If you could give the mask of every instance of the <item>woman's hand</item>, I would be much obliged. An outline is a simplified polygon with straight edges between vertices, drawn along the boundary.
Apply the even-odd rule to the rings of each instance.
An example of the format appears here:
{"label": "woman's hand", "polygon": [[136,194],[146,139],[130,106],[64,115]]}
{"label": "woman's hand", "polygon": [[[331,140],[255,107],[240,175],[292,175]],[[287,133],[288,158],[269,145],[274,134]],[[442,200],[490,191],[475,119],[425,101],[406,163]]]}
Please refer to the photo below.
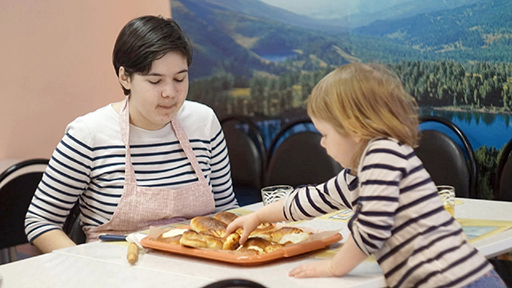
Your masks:
{"label": "woman's hand", "polygon": [[226,229],[226,236],[234,232],[239,228],[243,228],[243,232],[239,242],[242,246],[246,241],[251,232],[260,224],[262,223],[259,218],[256,212],[240,217],[231,222]]}
{"label": "woman's hand", "polygon": [[324,260],[322,261],[317,261],[301,265],[295,268],[289,272],[289,276],[297,278],[325,277],[331,277],[342,276],[340,275],[335,275],[334,271],[332,268],[332,260]]}

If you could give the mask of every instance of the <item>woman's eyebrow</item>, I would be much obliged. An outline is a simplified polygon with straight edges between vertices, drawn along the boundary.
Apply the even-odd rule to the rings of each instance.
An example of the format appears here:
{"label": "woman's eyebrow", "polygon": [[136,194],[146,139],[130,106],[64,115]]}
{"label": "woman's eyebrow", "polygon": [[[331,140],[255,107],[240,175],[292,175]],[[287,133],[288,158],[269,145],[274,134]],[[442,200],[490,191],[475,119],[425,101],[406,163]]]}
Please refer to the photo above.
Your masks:
{"label": "woman's eyebrow", "polygon": [[[153,76],[162,77],[166,75],[163,74],[152,72],[153,73],[149,73],[145,76]],[[176,73],[177,74],[185,73],[188,72],[188,69],[184,69]]]}

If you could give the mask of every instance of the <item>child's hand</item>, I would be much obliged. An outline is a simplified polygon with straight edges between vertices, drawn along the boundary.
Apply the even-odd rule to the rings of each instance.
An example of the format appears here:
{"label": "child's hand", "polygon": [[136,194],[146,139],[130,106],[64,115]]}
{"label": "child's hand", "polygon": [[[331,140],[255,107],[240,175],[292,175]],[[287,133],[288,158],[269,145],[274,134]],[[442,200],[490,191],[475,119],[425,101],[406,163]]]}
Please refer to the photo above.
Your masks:
{"label": "child's hand", "polygon": [[332,268],[332,260],[324,260],[322,261],[317,261],[301,265],[293,269],[289,272],[289,276],[297,278],[325,277],[336,277]]}
{"label": "child's hand", "polygon": [[261,222],[258,217],[256,212],[255,212],[248,215],[242,216],[236,219],[232,222],[230,223],[226,229],[226,235],[228,235],[234,232],[239,228],[241,227],[244,229],[239,242],[242,246],[246,241],[251,232],[258,226]]}

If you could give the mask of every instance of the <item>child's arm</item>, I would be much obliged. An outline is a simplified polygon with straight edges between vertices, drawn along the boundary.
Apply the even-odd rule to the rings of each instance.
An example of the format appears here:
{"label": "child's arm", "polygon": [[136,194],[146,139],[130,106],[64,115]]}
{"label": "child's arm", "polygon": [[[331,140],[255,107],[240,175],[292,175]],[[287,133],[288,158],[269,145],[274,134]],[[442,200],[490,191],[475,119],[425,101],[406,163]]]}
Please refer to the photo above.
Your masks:
{"label": "child's arm", "polygon": [[232,233],[238,228],[243,227],[243,233],[240,239],[240,244],[245,243],[250,233],[260,224],[266,222],[272,223],[286,220],[283,214],[283,201],[285,200],[281,200],[266,206],[250,214],[237,218],[233,222],[229,224],[226,230],[226,235]]}
{"label": "child's arm", "polygon": [[351,234],[346,242],[335,256],[331,260],[317,261],[301,265],[290,271],[289,276],[298,278],[342,276],[353,270],[358,265],[365,260],[368,256],[359,249],[355,243]]}

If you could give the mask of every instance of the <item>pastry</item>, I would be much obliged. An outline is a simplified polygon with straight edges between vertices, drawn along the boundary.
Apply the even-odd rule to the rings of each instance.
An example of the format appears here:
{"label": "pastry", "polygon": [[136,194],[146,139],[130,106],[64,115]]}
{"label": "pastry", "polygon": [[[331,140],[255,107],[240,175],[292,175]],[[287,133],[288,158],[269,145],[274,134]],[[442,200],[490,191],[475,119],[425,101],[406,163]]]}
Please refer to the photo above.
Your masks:
{"label": "pastry", "polygon": [[253,250],[255,251],[259,254],[269,253],[281,248],[285,246],[275,243],[259,237],[252,237],[254,238],[250,238],[238,249],[244,251],[249,250]]}
{"label": "pastry", "polygon": [[198,232],[208,231],[208,233],[214,236],[221,238],[225,236],[226,232],[227,224],[216,219],[211,217],[201,216],[191,219],[190,224],[191,230]]}
{"label": "pastry", "polygon": [[[252,231],[249,237],[259,237],[270,241],[272,240],[270,234],[271,232],[276,230],[276,227],[271,223],[260,223],[262,224],[258,225],[256,229]],[[235,232],[241,235],[243,234],[243,228],[238,228]]]}
{"label": "pastry", "polygon": [[254,230],[249,236],[250,239],[255,237],[262,238],[266,240],[280,244],[295,244],[303,241],[309,237],[310,233],[304,232],[302,229],[294,227],[283,227],[277,230],[274,225],[271,227],[260,227]]}
{"label": "pastry", "polygon": [[168,230],[160,235],[156,240],[160,242],[162,242],[170,244],[180,245],[180,242],[179,242],[181,238],[183,233],[189,229],[171,228],[173,229]]}
{"label": "pastry", "polygon": [[223,244],[222,240],[214,236],[202,232],[198,232],[191,230],[187,230],[189,231],[184,232],[180,240],[180,244],[185,246],[197,248],[222,249],[223,248]]}
{"label": "pastry", "polygon": [[229,235],[224,239],[223,240],[223,245],[222,249],[225,250],[235,250],[239,247],[240,235],[236,233],[232,233]]}
{"label": "pastry", "polygon": [[224,212],[220,212],[215,215],[214,218],[228,225],[232,222],[239,217],[235,214],[230,212],[222,211]]}
{"label": "pastry", "polygon": [[310,233],[305,232],[301,229],[294,227],[283,227],[279,229],[270,233],[271,235],[271,241],[281,244],[295,244],[303,241],[309,237]]}
{"label": "pastry", "polygon": [[243,255],[256,255],[273,252],[284,247],[285,245],[298,243],[303,241],[309,237],[310,233],[304,232],[302,229],[294,227],[285,227],[278,229],[271,223],[262,223],[251,233],[248,240],[241,247],[239,244],[240,238],[243,231],[241,227],[234,233],[226,236],[226,229],[228,224],[238,217],[237,215],[229,212],[221,212],[212,217],[203,216],[195,217],[190,221],[190,229],[181,229],[175,228],[168,230],[158,237],[156,241],[172,244],[177,244],[189,247],[222,250],[230,250]]}

